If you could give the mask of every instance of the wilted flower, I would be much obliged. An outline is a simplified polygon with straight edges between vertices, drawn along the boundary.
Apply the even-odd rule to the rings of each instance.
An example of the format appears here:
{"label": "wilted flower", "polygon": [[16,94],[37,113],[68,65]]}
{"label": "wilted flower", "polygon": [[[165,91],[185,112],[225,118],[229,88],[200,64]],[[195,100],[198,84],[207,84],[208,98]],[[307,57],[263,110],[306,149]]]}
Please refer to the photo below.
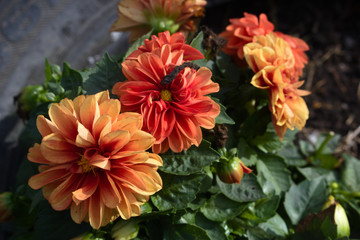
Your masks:
{"label": "wilted flower", "polygon": [[29,149],[28,158],[31,162],[40,163],[39,169],[40,173],[30,178],[29,183],[30,187],[34,189],[43,188],[44,196],[55,210],[63,210],[71,207],[71,218],[77,223],[88,220],[93,228],[98,228],[105,225],[120,216],[125,220],[140,214],[140,206],[146,202],[149,196],[160,190],[162,186],[162,181],[157,171],[158,166],[163,165],[160,156],[144,151],[152,146],[155,140],[151,135],[141,130],[142,124],[142,116],[136,113],[120,113],[120,102],[116,99],[109,99],[109,93],[105,91],[94,95],[76,97],[73,101],[68,99],[52,104],[49,110],[50,121],[41,114],[37,119],[37,127],[43,138],[41,144],[36,144]]}
{"label": "wilted flower", "polygon": [[[215,123],[215,117],[220,113],[220,107],[207,95],[219,91],[219,85],[211,80],[212,72],[208,69],[203,67],[197,70],[190,67],[184,67],[184,51],[182,50],[173,52],[174,47],[170,44],[165,44],[151,52],[146,52],[141,54],[135,59],[127,60],[123,62],[123,73],[127,77],[127,81],[118,83],[114,85],[112,92],[118,96],[122,102],[124,111],[132,111],[141,113],[144,120],[143,130],[152,134],[156,139],[153,149],[155,153],[166,152],[169,148],[175,152],[180,152],[187,149],[194,144],[198,146],[202,139],[202,133],[200,127],[209,129],[214,127]],[[170,82],[163,82],[164,76],[170,77]]]}
{"label": "wilted flower", "polygon": [[258,36],[254,37],[254,42],[246,44],[244,47],[245,59],[255,74],[252,79],[251,84],[259,88],[268,90],[270,97],[269,107],[272,114],[272,122],[279,138],[282,139],[285,133],[287,128],[293,130],[295,126],[299,129],[303,128],[309,116],[309,112],[305,102],[301,97],[310,94],[308,91],[297,89],[304,83],[299,80],[296,72],[294,55],[288,43],[283,38],[277,37],[273,32],[264,36]]}
{"label": "wilted flower", "polygon": [[139,46],[138,49],[131,53],[127,58],[127,60],[131,59],[136,60],[139,55],[146,52],[152,52],[157,51],[162,48],[165,44],[170,46],[170,50],[175,57],[178,53],[183,55],[183,61],[189,61],[203,59],[204,57],[201,52],[196,49],[185,43],[185,37],[183,33],[179,32],[175,33],[171,35],[169,31],[165,31],[158,34],[158,36],[152,34],[151,40],[147,39],[144,40],[144,45]]}
{"label": "wilted flower", "polygon": [[11,199],[13,194],[10,192],[4,192],[0,194],[0,222],[5,222],[9,221],[13,218],[12,201]]}
{"label": "wilted flower", "polygon": [[179,30],[182,31],[195,31],[194,20],[195,19],[203,16],[204,7],[206,4],[206,0],[121,0],[118,5],[118,19],[113,24],[110,31],[130,31],[131,33],[130,39],[135,39],[148,32],[153,29],[155,34],[167,30],[169,30],[172,34]]}
{"label": "wilted flower", "polygon": [[111,230],[111,235],[113,239],[118,240],[129,240],[133,239],[137,237],[139,231],[139,227],[137,222],[136,221],[128,220],[126,221],[119,221],[115,224]]}
{"label": "wilted flower", "polygon": [[268,21],[266,14],[260,14],[259,19],[254,15],[244,12],[244,18],[238,18],[230,19],[231,24],[226,27],[226,31],[223,32],[219,35],[229,41],[223,49],[226,54],[237,56],[239,59],[243,59],[244,55],[243,49],[244,45],[248,43],[253,41],[253,36],[265,35],[273,31],[274,27],[272,23]]}

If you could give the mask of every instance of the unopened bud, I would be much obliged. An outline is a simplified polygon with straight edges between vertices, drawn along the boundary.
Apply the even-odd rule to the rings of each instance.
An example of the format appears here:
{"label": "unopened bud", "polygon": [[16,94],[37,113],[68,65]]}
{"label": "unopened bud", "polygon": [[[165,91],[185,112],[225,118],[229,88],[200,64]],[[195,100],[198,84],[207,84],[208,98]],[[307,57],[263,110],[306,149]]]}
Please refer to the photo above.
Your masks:
{"label": "unopened bud", "polygon": [[238,157],[234,157],[226,161],[223,157],[222,161],[215,163],[215,167],[217,174],[221,181],[222,181],[229,184],[234,183],[240,183],[244,173],[250,173],[253,171],[252,170],[246,167]]}

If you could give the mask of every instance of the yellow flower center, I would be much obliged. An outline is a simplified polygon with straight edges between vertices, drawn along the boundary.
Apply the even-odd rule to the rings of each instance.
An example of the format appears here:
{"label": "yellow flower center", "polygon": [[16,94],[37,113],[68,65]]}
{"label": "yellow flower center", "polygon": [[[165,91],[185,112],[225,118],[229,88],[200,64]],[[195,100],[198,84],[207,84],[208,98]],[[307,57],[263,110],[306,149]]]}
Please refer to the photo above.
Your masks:
{"label": "yellow flower center", "polygon": [[81,166],[84,173],[87,173],[91,171],[96,175],[95,170],[96,167],[93,166],[89,164],[89,160],[87,159],[82,155],[81,154],[81,159],[76,163],[80,166]]}
{"label": "yellow flower center", "polygon": [[172,95],[170,91],[165,89],[163,89],[163,91],[162,89],[160,93],[161,95],[161,99],[165,101],[171,101],[172,99]]}

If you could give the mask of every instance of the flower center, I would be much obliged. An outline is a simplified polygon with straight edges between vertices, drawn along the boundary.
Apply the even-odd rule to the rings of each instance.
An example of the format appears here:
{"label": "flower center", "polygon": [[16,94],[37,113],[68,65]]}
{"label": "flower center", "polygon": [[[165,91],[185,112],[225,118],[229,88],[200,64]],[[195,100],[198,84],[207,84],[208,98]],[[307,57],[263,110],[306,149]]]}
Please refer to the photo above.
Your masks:
{"label": "flower center", "polygon": [[165,101],[171,101],[172,99],[172,95],[170,91],[166,89],[162,89],[164,90],[161,90],[160,95],[161,93],[161,99]]}
{"label": "flower center", "polygon": [[95,172],[95,168],[97,168],[89,164],[89,160],[87,159],[82,155],[81,154],[81,159],[76,163],[80,166],[81,166],[84,173],[87,173],[91,171],[96,175]]}

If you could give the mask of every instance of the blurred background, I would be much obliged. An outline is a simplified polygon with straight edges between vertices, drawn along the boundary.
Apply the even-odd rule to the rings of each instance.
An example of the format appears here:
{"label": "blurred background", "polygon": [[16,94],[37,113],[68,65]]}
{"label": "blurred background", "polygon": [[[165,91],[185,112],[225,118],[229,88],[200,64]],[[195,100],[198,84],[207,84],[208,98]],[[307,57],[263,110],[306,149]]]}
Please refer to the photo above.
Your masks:
{"label": "blurred background", "polygon": [[[109,29],[117,16],[117,0],[4,0],[0,0],[0,191],[11,190],[19,163],[27,151],[17,144],[17,139],[25,123],[17,117],[14,98],[27,84],[41,84],[44,80],[45,57],[50,63],[61,65],[67,61],[75,70],[93,66],[106,51],[111,55],[125,51],[129,45],[127,33],[110,33]],[[303,78],[305,81],[304,88],[313,93],[305,98],[310,111],[310,118],[300,137],[311,138],[322,131],[334,131],[342,136],[339,152],[346,152],[359,157],[360,111],[360,34],[360,1],[339,1],[330,4],[326,1],[270,1],[208,0],[205,17],[200,24],[210,26],[215,33],[220,33],[229,24],[228,19],[242,17],[244,12],[256,14],[266,13],[269,19],[275,26],[275,30],[302,38],[310,45],[309,63],[306,67]]]}

